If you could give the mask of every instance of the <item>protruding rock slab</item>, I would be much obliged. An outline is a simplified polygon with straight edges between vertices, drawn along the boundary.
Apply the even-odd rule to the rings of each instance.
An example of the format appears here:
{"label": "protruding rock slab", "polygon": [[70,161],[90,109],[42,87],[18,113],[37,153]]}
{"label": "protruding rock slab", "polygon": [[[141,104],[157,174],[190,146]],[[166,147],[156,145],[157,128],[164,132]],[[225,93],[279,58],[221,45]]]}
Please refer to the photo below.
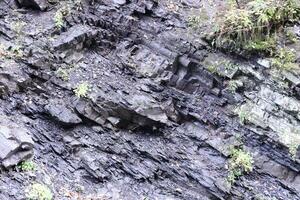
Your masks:
{"label": "protruding rock slab", "polygon": [[3,166],[4,168],[8,168],[18,164],[18,163],[27,159],[33,156],[33,141],[31,137],[26,129],[18,126],[13,123],[4,124],[0,123],[0,166]]}
{"label": "protruding rock slab", "polygon": [[51,101],[48,105],[45,106],[46,112],[48,112],[50,116],[54,118],[57,121],[67,126],[72,125],[78,124],[82,122],[81,118],[79,118],[72,108],[70,108],[61,101],[59,101],[53,100],[55,101]]}

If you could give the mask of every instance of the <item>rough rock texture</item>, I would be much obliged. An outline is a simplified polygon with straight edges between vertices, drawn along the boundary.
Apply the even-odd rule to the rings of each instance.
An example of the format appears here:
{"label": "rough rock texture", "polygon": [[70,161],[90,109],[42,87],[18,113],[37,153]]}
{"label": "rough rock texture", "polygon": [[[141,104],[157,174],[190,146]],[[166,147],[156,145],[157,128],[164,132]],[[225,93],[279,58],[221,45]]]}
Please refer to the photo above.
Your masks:
{"label": "rough rock texture", "polygon": [[5,121],[2,116],[1,118],[0,129],[0,156],[1,166],[8,168],[17,164],[23,161],[32,157],[33,153],[33,142],[28,132],[25,128],[19,127],[17,125],[10,121]]}
{"label": "rough rock texture", "polygon": [[[79,4],[72,1],[54,1],[45,12],[31,10],[37,6],[31,4],[14,12],[11,4],[0,1],[0,40],[3,45],[0,60],[1,65],[0,72],[0,114],[7,117],[21,128],[17,130],[5,128],[10,124],[1,125],[0,146],[8,145],[0,156],[1,160],[9,158],[10,164],[0,161],[3,166],[14,165],[31,154],[22,154],[31,149],[33,142],[25,135],[30,134],[34,142],[34,160],[38,168],[36,172],[3,171],[0,175],[0,199],[23,199],[27,187],[34,182],[42,183],[50,187],[56,199],[187,199],[288,199],[295,200],[300,199],[300,168],[298,143],[300,126],[299,72],[284,72],[278,81],[270,68],[260,60],[245,60],[239,57],[233,57],[214,51],[195,33],[187,27],[187,19],[192,12],[208,4],[195,0],[137,0],[133,1],[115,0],[83,1]],[[240,177],[233,185],[227,183],[229,150],[233,146],[244,146],[255,159],[253,172]],[[55,26],[54,16],[65,4],[69,5],[63,16],[64,27],[60,28]],[[84,97],[77,97],[74,92],[83,84],[87,86]],[[25,22],[18,32],[12,24],[16,21]],[[15,46],[19,47],[18,54],[11,49]],[[19,133],[24,133],[20,139]]]}
{"label": "rough rock texture", "polygon": [[17,0],[20,5],[25,7],[32,8],[40,10],[44,10],[46,9],[48,5],[47,6],[47,1],[45,0]]}

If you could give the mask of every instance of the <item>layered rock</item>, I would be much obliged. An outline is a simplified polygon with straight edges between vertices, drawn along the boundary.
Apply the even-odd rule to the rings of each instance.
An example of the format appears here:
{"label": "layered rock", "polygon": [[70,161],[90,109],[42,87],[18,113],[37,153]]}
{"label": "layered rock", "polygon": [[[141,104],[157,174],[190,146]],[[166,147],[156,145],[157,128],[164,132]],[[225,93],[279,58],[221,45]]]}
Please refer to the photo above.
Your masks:
{"label": "layered rock", "polygon": [[[6,98],[0,101],[0,113],[13,116],[20,127],[26,126],[35,141],[35,161],[43,173],[36,172],[35,181],[51,185],[57,199],[87,198],[136,199],[253,199],[263,196],[280,199],[299,199],[299,152],[294,144],[299,134],[299,99],[294,95],[297,91],[297,72],[283,72],[294,76],[285,77],[292,86],[285,91],[281,85],[277,84],[269,73],[270,67],[264,62],[246,61],[216,52],[212,52],[208,44],[199,39],[199,35],[189,33],[185,22],[191,10],[199,8],[199,1],[106,1],[83,2],[82,10],[73,8],[65,18],[64,26],[60,31],[54,24],[53,17],[62,4],[53,4],[53,9],[46,12],[33,12],[29,9],[19,18],[28,23],[21,39],[25,53],[22,59],[9,58],[23,67],[13,67],[17,74],[4,69],[2,74],[7,74],[0,80],[6,87]],[[2,126],[3,161],[10,166],[28,157],[33,144],[25,130],[10,128],[8,123]],[[230,185],[227,180],[230,151],[231,147],[241,147],[250,152],[254,160],[252,172],[241,177]],[[30,183],[19,181],[28,177],[27,173],[17,173],[18,179],[13,179],[10,173],[0,174],[1,199],[16,199],[24,197],[24,191],[19,189]],[[0,30],[8,36],[15,36],[6,21],[0,18],[0,22],[4,24]],[[13,12],[0,1],[1,6],[7,8],[5,15],[12,16]],[[244,113],[235,113],[236,107],[245,108]],[[78,94],[78,89],[83,83],[85,88]],[[11,39],[1,35],[1,39],[7,42]],[[23,120],[25,114],[31,120]]]}
{"label": "layered rock", "polygon": [[13,167],[22,161],[26,160],[32,157],[33,155],[33,141],[26,128],[20,127],[13,122],[9,121],[5,123],[3,123],[4,121],[2,116],[2,121],[0,124],[0,156],[1,166],[5,168]]}

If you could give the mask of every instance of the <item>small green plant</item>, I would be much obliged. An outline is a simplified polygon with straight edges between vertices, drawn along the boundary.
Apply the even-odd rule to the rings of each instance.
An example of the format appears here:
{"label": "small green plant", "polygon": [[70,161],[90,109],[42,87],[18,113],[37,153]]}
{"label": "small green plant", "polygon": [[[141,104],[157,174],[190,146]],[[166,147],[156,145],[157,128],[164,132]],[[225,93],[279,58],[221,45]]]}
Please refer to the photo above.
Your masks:
{"label": "small green plant", "polygon": [[218,70],[216,69],[218,69],[217,64],[211,64],[207,66],[207,70],[212,73],[217,73]]}
{"label": "small green plant", "polygon": [[68,81],[69,80],[69,76],[70,70],[69,69],[59,68],[56,72],[57,76],[63,80],[64,81]]}
{"label": "small green plant", "polygon": [[234,111],[238,116],[241,124],[245,124],[248,119],[250,116],[250,109],[247,104],[245,104],[241,106],[240,107],[235,109]]}
{"label": "small green plant", "polygon": [[24,161],[20,163],[18,167],[19,168],[23,171],[35,171],[36,167],[35,163],[31,161]]}
{"label": "small green plant", "polygon": [[78,98],[83,97],[87,97],[87,94],[89,90],[89,86],[87,82],[86,82],[79,84],[74,90],[75,94]]}
{"label": "small green plant", "polygon": [[27,199],[32,200],[51,200],[53,199],[53,195],[51,191],[46,185],[38,183],[33,183],[27,190],[26,195]]}
{"label": "small green plant", "polygon": [[57,10],[54,16],[54,18],[55,26],[59,29],[61,29],[64,25],[64,21],[66,16],[70,14],[72,11],[73,10],[82,10],[82,0],[71,0],[67,1],[61,1],[60,4],[60,9]]}
{"label": "small green plant", "polygon": [[227,70],[231,70],[236,68],[238,66],[232,62],[227,60],[228,61],[224,61],[220,64],[223,64],[226,71]]}
{"label": "small green plant", "polygon": [[62,10],[59,9],[55,14],[54,17],[55,26],[59,29],[61,29],[63,27],[64,23],[64,16]]}
{"label": "small green plant", "polygon": [[195,29],[198,28],[198,27],[201,22],[201,17],[199,16],[192,16],[188,18],[188,26]]}
{"label": "small green plant", "polygon": [[294,160],[296,157],[297,152],[299,145],[298,143],[293,143],[289,145],[289,152]]}
{"label": "small green plant", "polygon": [[10,55],[11,59],[13,57],[19,58],[23,57],[23,51],[21,46],[20,45],[17,45],[13,46],[10,50]]}
{"label": "small green plant", "polygon": [[23,32],[24,27],[28,24],[27,23],[22,21],[15,21],[17,22],[13,22],[11,25],[12,30],[18,35],[16,36],[20,36]]}
{"label": "small green plant", "polygon": [[298,65],[294,62],[296,62],[296,56],[295,52],[286,48],[282,48],[278,50],[275,55],[271,62],[272,66],[276,67],[281,70],[291,70],[297,68]]}
{"label": "small green plant", "polygon": [[18,45],[14,45],[13,47],[7,48],[4,46],[0,44],[0,59],[6,59],[21,58],[23,56],[23,52],[22,47]]}
{"label": "small green plant", "polygon": [[230,80],[228,83],[227,88],[228,86],[228,88],[231,92],[235,92],[241,85],[242,87],[242,82],[235,80]]}
{"label": "small green plant", "polygon": [[296,34],[289,30],[287,30],[286,32],[285,30],[285,35],[288,41],[292,43],[296,43],[298,39],[297,38]]}
{"label": "small green plant", "polygon": [[7,58],[9,56],[9,52],[6,47],[2,44],[0,44],[0,59]]}
{"label": "small green plant", "polygon": [[230,183],[234,183],[236,179],[244,174],[252,171],[253,169],[253,159],[250,153],[245,151],[245,150],[238,148],[231,148],[230,153],[230,158],[228,166],[229,171],[228,180]]}

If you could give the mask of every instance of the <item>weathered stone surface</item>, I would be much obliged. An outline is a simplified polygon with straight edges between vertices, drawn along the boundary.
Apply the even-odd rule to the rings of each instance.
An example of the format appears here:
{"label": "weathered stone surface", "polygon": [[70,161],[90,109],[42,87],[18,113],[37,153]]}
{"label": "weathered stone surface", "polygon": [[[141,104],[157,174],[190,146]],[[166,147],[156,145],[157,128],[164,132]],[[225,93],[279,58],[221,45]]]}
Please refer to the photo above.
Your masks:
{"label": "weathered stone surface", "polygon": [[[160,126],[164,124],[169,124],[168,116],[167,115],[163,108],[163,105],[156,104],[155,100],[149,96],[144,94],[134,95],[126,99],[118,98],[118,102],[117,100],[112,98],[114,96],[108,96],[100,93],[91,94],[92,99],[96,99],[92,103],[88,103],[81,101],[77,102],[76,108],[79,113],[92,120],[98,123],[103,125],[107,122],[112,123],[114,126],[132,128],[136,126],[142,126],[151,127]],[[112,93],[110,95],[118,95]]]}
{"label": "weathered stone surface", "polygon": [[[256,97],[247,103],[241,106],[238,112],[241,117],[242,115],[246,122],[251,123],[260,128],[266,130],[270,129],[275,132],[269,133],[269,137],[285,145],[289,150],[292,156],[296,158],[297,156],[297,151],[300,144],[300,126],[299,113],[300,103],[298,100],[276,92],[267,87],[262,87]],[[259,133],[261,131],[257,130],[255,131]]]}
{"label": "weathered stone surface", "polygon": [[64,104],[64,102],[60,100],[51,100],[48,105],[45,106],[45,109],[48,114],[55,120],[63,124],[64,125],[73,125],[81,123],[82,121],[74,111],[73,109]]}
{"label": "weathered stone surface", "polygon": [[83,46],[88,46],[95,42],[94,37],[95,39],[97,35],[97,31],[94,30],[87,26],[81,25],[76,25],[78,26],[74,26],[66,32],[62,34],[52,42],[52,45],[54,49],[63,49],[72,48],[80,50],[81,49],[85,47]]}
{"label": "weathered stone surface", "polygon": [[29,131],[24,128],[18,126],[12,122],[8,122],[8,124],[0,123],[0,156],[1,166],[8,168],[16,165],[20,162],[25,160],[28,159],[33,156],[33,142],[30,135],[29,136],[28,132]]}
{"label": "weathered stone surface", "polygon": [[47,1],[45,0],[17,0],[21,6],[32,8],[38,9],[43,11],[44,10],[48,7]]}
{"label": "weathered stone surface", "polygon": [[29,82],[29,75],[24,72],[19,64],[13,61],[9,60],[2,62],[0,66],[0,94],[5,96],[14,93],[14,92],[18,92],[22,89],[24,89]]}
{"label": "weathered stone surface", "polygon": [[[197,14],[204,9],[211,18],[219,9],[212,10],[216,3],[209,4],[205,1],[191,0],[182,1],[154,0],[122,1],[103,0],[99,1],[82,1],[78,4],[70,4],[64,18],[64,27],[59,31],[52,16],[69,1],[51,1],[51,8],[45,12],[38,12],[27,9],[18,9],[18,16],[4,1],[0,1],[0,40],[3,44],[16,42],[16,35],[10,28],[11,19],[25,21],[27,25],[23,35],[17,40],[24,50],[24,57],[20,59],[10,58],[20,65],[18,76],[23,74],[32,84],[21,81],[19,87],[17,79],[7,67],[3,72],[13,79],[1,79],[13,92],[6,98],[0,100],[0,114],[10,115],[20,127],[26,127],[35,140],[35,158],[39,171],[34,173],[35,181],[50,185],[56,199],[187,199],[254,199],[260,194],[270,198],[299,200],[299,156],[293,139],[298,138],[299,114],[298,105],[296,79],[288,81],[290,88],[285,85],[286,77],[276,81],[269,73],[271,69],[257,64],[255,60],[246,60],[215,52],[196,34],[188,29],[187,21],[193,10]],[[232,146],[243,147],[256,159],[253,165],[253,171],[239,178],[232,186],[227,183],[229,151]],[[2,172],[0,176],[0,199],[23,199],[26,186],[32,184],[31,173],[19,173]],[[85,97],[77,97],[73,91],[84,82],[87,86]],[[240,113],[240,119],[234,115],[233,111],[237,104],[248,106],[246,113]],[[228,88],[232,80],[239,84],[235,91]],[[207,31],[211,25],[205,22]],[[297,78],[298,72],[290,72]],[[216,66],[209,66],[219,60]],[[218,6],[225,2],[218,1]]]}

